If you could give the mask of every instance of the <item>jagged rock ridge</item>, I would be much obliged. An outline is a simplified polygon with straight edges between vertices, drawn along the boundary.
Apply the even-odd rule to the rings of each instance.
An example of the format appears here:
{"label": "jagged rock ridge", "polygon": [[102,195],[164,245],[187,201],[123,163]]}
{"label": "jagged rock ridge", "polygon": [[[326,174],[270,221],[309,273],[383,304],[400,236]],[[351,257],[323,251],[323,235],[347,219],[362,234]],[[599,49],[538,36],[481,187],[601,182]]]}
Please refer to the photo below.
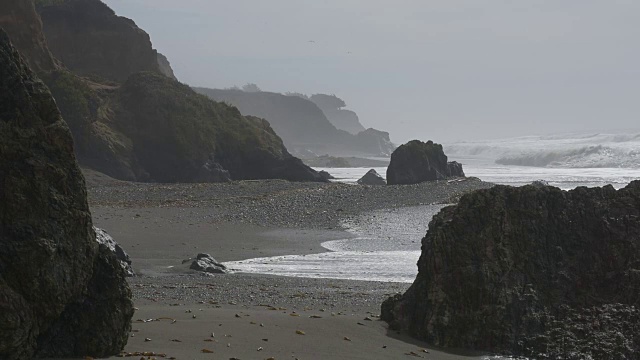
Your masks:
{"label": "jagged rock ridge", "polygon": [[602,188],[578,188],[569,192],[543,185],[530,185],[519,188],[497,186],[463,196],[458,205],[445,208],[430,221],[428,233],[422,241],[422,253],[418,263],[419,274],[406,294],[387,300],[382,306],[382,317],[394,327],[406,329],[411,335],[439,346],[472,349],[501,353],[512,353],[542,359],[638,359],[640,344],[638,296],[640,287],[640,181],[636,181],[617,191],[609,185]]}
{"label": "jagged rock ridge", "polygon": [[96,242],[88,206],[84,180],[74,156],[71,134],[47,88],[30,69],[10,43],[8,36],[0,29],[0,190],[0,293],[0,359],[21,359],[35,357],[61,357],[106,356],[118,353],[126,345],[133,309],[130,292],[122,269],[111,251]]}

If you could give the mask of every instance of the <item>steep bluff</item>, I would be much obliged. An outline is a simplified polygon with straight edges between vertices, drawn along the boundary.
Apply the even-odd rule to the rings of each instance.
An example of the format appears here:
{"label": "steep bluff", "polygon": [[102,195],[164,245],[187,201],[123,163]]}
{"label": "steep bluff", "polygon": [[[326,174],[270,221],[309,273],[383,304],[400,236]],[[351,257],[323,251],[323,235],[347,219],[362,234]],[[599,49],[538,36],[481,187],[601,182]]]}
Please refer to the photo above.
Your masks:
{"label": "steep bluff", "polygon": [[42,32],[42,23],[35,10],[33,1],[17,0],[4,0],[0,2],[0,26],[11,36],[13,44],[23,55],[26,61],[33,70],[39,72],[56,70],[60,66],[50,52],[46,44],[45,38]]}
{"label": "steep bluff", "polygon": [[[218,104],[192,91],[172,78],[172,72],[165,58],[153,50],[148,36],[130,20],[118,16],[99,0],[38,0],[38,9],[44,18],[46,38],[65,61],[64,65],[78,73],[73,73],[60,66],[44,69],[38,73],[50,89],[65,120],[71,129],[79,163],[122,180],[159,181],[213,182],[245,179],[278,178],[301,181],[323,181],[319,174],[291,156],[267,123],[242,116],[229,106]],[[44,39],[40,31],[38,15],[31,1],[13,1],[5,4],[13,17],[0,17],[0,26],[13,25],[9,36],[19,36],[30,31],[34,38]],[[46,42],[22,41],[22,47],[27,55],[34,53],[50,54]]]}
{"label": "steep bluff", "polygon": [[355,135],[367,129],[360,123],[359,118],[355,112],[348,110],[342,108],[346,106],[346,103],[341,99],[334,95],[318,94],[314,94],[308,98],[317,105],[323,112],[331,123],[337,128],[348,132]]}
{"label": "steep bluff", "polygon": [[81,76],[95,77],[100,80],[123,82],[132,74],[143,71],[154,71],[171,77],[172,73],[167,60],[153,49],[149,35],[141,29],[130,19],[116,15],[114,11],[99,0],[69,0],[57,1],[37,0],[37,10],[42,20],[44,33],[49,48],[55,57],[74,73]]}
{"label": "steep bluff", "polygon": [[336,128],[327,118],[321,109],[311,101],[301,96],[290,96],[277,93],[259,91],[253,92],[231,89],[227,90],[200,88],[193,88],[198,92],[208,96],[214,100],[225,102],[237,107],[243,114],[256,116],[268,120],[277,134],[281,137],[286,146],[293,151],[300,152],[311,151],[317,154],[344,155],[389,155],[393,148],[387,133],[375,131],[364,132],[357,136]]}
{"label": "steep bluff", "polygon": [[458,205],[445,208],[434,217],[422,242],[422,253],[418,263],[419,273],[414,283],[404,295],[389,299],[383,304],[382,315],[393,327],[406,329],[414,336],[439,346],[473,349],[502,353],[513,353],[541,359],[638,359],[640,348],[640,336],[638,331],[640,282],[640,181],[635,181],[617,192],[611,185],[600,188],[579,188],[569,191],[547,186],[531,185],[518,188],[498,186],[463,196]]}
{"label": "steep bluff", "polygon": [[109,249],[97,243],[88,206],[84,180],[74,156],[71,134],[47,88],[30,69],[11,44],[5,32],[0,31],[0,359],[21,359],[35,357],[107,356],[118,353],[126,344],[133,314],[133,305],[124,272]]}
{"label": "steep bluff", "polygon": [[129,167],[138,179],[147,176],[155,181],[168,182],[184,182],[195,181],[202,177],[202,172],[217,165],[229,171],[231,179],[256,179],[277,178],[296,181],[324,181],[317,173],[289,154],[279,137],[272,130],[268,122],[257,118],[242,116],[235,107],[215,102],[202,95],[197,94],[187,86],[158,74],[147,72],[132,75],[109,99],[110,125],[118,134],[131,143],[123,148]]}

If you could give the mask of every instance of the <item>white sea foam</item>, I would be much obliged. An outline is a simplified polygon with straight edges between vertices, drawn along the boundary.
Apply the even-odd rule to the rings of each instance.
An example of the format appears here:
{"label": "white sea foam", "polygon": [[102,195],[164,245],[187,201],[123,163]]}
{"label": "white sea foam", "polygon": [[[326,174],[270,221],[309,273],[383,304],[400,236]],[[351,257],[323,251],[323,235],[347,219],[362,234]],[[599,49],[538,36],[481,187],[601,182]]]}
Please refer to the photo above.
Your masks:
{"label": "white sea foam", "polygon": [[540,167],[573,168],[623,168],[640,169],[640,132],[608,134],[576,134],[545,136],[530,136],[514,138],[482,141],[464,142],[445,145],[445,151],[450,158],[472,158],[492,161],[498,164]]}
{"label": "white sea foam", "polygon": [[420,255],[421,238],[425,235],[430,218],[440,210],[441,204],[376,211],[361,215],[357,221],[343,223],[346,230],[355,234],[356,238],[326,242],[322,244],[329,252],[307,255],[291,255],[252,259],[225,263],[226,266],[237,271],[299,277],[326,278],[411,283],[417,275],[417,261]]}

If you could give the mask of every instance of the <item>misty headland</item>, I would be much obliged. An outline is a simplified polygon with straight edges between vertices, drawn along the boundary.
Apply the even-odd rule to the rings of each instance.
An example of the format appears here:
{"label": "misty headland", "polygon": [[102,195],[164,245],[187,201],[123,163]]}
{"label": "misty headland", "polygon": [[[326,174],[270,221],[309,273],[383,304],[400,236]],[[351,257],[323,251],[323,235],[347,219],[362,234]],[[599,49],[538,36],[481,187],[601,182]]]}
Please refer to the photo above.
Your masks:
{"label": "misty headland", "polygon": [[393,6],[356,1],[307,4],[291,1],[238,3],[95,0],[10,0],[0,5],[0,137],[0,358],[69,357],[231,358],[478,359],[524,356],[533,359],[573,358],[636,359],[640,346],[638,313],[640,244],[640,134],[635,121],[637,104],[629,95],[637,88],[632,69],[636,49],[626,46],[638,25],[628,16],[640,8],[633,4],[568,6],[488,3],[483,7],[455,2]]}

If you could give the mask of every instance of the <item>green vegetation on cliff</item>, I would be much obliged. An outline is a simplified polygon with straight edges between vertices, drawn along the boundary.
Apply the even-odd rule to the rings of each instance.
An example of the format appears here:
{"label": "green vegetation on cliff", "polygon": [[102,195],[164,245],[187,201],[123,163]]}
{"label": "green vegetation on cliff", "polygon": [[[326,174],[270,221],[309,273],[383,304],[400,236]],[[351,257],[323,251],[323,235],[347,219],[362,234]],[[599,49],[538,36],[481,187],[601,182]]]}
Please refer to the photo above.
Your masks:
{"label": "green vegetation on cliff", "polygon": [[43,80],[47,85],[56,101],[61,113],[74,134],[74,140],[78,143],[82,138],[78,136],[83,133],[96,116],[97,106],[99,99],[95,92],[90,88],[84,80],[72,74],[65,70],[56,70],[42,75]]}
{"label": "green vegetation on cliff", "polygon": [[[214,161],[229,171],[233,179],[253,179],[273,177],[290,178],[286,171],[274,172],[268,167],[292,157],[265,120],[243,117],[237,108],[221,103],[217,103],[202,95],[197,94],[187,86],[156,73],[146,72],[132,75],[112,97],[111,106],[114,112],[114,127],[134,142],[133,153],[153,179],[160,181],[187,181],[196,176],[205,162]],[[297,169],[288,169],[294,172],[308,170],[308,177],[299,180],[315,180],[314,172],[300,163]]]}
{"label": "green vegetation on cliff", "polygon": [[392,151],[394,146],[389,139],[389,134],[371,129],[355,135],[337,128],[328,120],[326,115],[320,107],[306,97],[298,95],[285,95],[277,93],[260,91],[255,84],[248,84],[243,87],[252,91],[245,91],[238,89],[221,89],[193,88],[198,92],[207,96],[216,101],[221,101],[237,106],[244,115],[254,115],[268,120],[289,149],[303,153],[311,151],[317,154],[344,155],[387,155]]}
{"label": "green vegetation on cliff", "polygon": [[[227,181],[231,179],[250,179],[277,178],[298,181],[324,181],[317,173],[289,154],[280,139],[265,120],[242,116],[236,108],[210,100],[173,79],[168,61],[153,49],[148,35],[131,20],[120,16],[99,0],[31,0],[0,3],[0,12],[12,15],[0,17],[0,25],[16,40],[17,48],[49,87],[64,118],[72,131],[77,157],[81,164],[119,179],[128,180],[173,182],[208,181]],[[58,59],[53,59],[49,47]]]}

